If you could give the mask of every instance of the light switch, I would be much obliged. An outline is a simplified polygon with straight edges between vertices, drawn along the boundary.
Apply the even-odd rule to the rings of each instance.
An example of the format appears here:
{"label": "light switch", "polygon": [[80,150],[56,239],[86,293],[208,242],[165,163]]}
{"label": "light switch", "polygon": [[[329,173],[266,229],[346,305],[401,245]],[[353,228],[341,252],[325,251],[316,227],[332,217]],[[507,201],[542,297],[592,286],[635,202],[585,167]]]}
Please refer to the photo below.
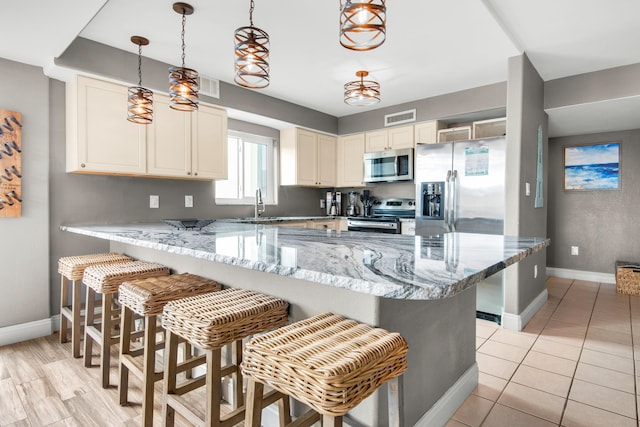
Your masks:
{"label": "light switch", "polygon": [[157,195],[150,195],[149,203],[149,207],[152,208],[159,208],[159,196]]}
{"label": "light switch", "polygon": [[530,184],[531,183],[527,182],[525,184],[525,196],[529,196],[531,195],[531,191]]}
{"label": "light switch", "polygon": [[579,247],[577,246],[571,246],[571,255],[576,256],[580,255],[579,254]]}
{"label": "light switch", "polygon": [[193,207],[193,196],[191,195],[185,195],[185,207]]}

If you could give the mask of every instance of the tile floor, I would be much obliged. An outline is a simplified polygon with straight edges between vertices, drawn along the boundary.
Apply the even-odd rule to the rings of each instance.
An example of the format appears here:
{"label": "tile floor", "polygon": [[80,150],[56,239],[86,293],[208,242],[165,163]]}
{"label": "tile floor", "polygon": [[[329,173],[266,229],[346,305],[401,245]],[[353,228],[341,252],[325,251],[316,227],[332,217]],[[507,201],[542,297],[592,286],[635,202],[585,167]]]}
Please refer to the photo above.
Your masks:
{"label": "tile floor", "polygon": [[504,330],[494,323],[477,319],[476,344],[479,372],[479,385],[449,421],[446,427],[473,426],[491,427],[518,426],[604,426],[611,427],[638,426],[638,389],[640,385],[640,298],[616,294],[615,285],[551,277],[547,282],[549,297],[545,304],[521,332]]}

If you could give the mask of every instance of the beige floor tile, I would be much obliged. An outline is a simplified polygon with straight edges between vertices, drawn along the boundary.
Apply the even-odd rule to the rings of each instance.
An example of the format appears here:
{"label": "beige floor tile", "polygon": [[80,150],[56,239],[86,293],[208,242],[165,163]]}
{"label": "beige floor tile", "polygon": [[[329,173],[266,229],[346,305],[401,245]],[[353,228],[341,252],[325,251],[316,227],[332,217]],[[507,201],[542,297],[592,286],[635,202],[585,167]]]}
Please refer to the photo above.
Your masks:
{"label": "beige floor tile", "polygon": [[536,342],[532,348],[532,350],[576,361],[580,358],[581,348],[579,347],[568,345],[545,339],[541,337]]}
{"label": "beige floor tile", "polygon": [[616,332],[620,332],[630,334],[632,332],[630,320],[628,316],[623,316],[613,313],[609,313],[597,312],[599,313],[594,313],[590,323],[590,327],[594,327]]}
{"label": "beige floor tile", "polygon": [[511,381],[529,387],[565,398],[567,397],[571,384],[572,379],[568,377],[540,369],[524,365],[520,365],[511,379]]}
{"label": "beige floor tile", "polygon": [[580,359],[580,362],[605,368],[624,373],[634,375],[634,360],[632,359],[595,351],[588,349],[583,349]]}
{"label": "beige floor tile", "polygon": [[498,404],[497,403],[490,412],[482,426],[487,427],[552,427],[558,425],[533,416],[509,407]]}
{"label": "beige floor tile", "polygon": [[629,418],[591,406],[570,400],[568,400],[561,426],[572,427],[638,427],[635,419]]}
{"label": "beige floor tile", "polygon": [[25,403],[25,408],[28,418],[33,424],[43,426],[60,421],[73,415],[67,409],[49,382],[45,377],[28,382],[22,383],[16,387],[21,400]]}
{"label": "beige floor tile", "polygon": [[478,322],[476,322],[476,337],[487,339],[493,335],[496,332],[497,328],[495,328],[482,324],[478,324]]}
{"label": "beige floor tile", "polygon": [[498,402],[499,403],[529,414],[559,424],[566,399],[518,384],[510,382],[505,389]]}
{"label": "beige floor tile", "polygon": [[460,422],[456,420],[452,419],[450,419],[445,426],[446,427],[468,427],[467,425]]}
{"label": "beige floor tile", "polygon": [[579,288],[579,289],[596,291],[600,288],[600,284],[599,282],[575,279],[572,285],[572,289],[574,289]]}
{"label": "beige floor tile", "polygon": [[476,355],[476,360],[480,371],[506,380],[510,379],[517,368],[519,364],[485,354],[477,352]]}
{"label": "beige floor tile", "polygon": [[475,344],[476,351],[486,340],[486,339],[478,337],[477,336],[475,340],[476,342],[476,346]]}
{"label": "beige floor tile", "polygon": [[487,374],[483,372],[479,372],[478,384],[477,388],[472,393],[476,395],[492,401],[496,401],[499,397],[505,387],[507,383],[507,380],[491,375]]}
{"label": "beige floor tile", "polygon": [[633,357],[632,335],[630,334],[592,327],[590,327],[584,343],[584,348],[624,357],[631,358]]}
{"label": "beige floor tile", "polygon": [[20,399],[18,392],[12,379],[8,378],[0,381],[0,415],[1,413],[0,425],[6,425],[17,422],[21,420],[25,420],[27,416],[25,409]]}
{"label": "beige floor tile", "polygon": [[530,351],[525,358],[522,364],[547,371],[566,376],[571,377],[573,376],[578,362],[572,360],[535,351]]}
{"label": "beige floor tile", "polygon": [[486,416],[489,412],[494,403],[491,401],[472,394],[465,401],[455,413],[452,418],[465,424],[472,427],[479,427]]}
{"label": "beige floor tile", "polygon": [[481,353],[486,354],[518,363],[522,361],[526,355],[527,349],[508,344],[506,344],[488,339],[477,351]]}
{"label": "beige floor tile", "polygon": [[574,379],[569,395],[569,399],[621,415],[628,417],[635,418],[636,414],[636,400],[634,395],[580,380]]}
{"label": "beige floor tile", "polygon": [[582,309],[564,308],[559,307],[553,314],[551,317],[551,319],[559,320],[571,323],[574,323],[582,325],[588,325],[591,315],[591,311],[583,310]]}
{"label": "beige floor tile", "polygon": [[541,318],[536,315],[527,323],[523,329],[523,332],[534,334],[539,334],[543,329],[548,321],[548,318]]}
{"label": "beige floor tile", "polygon": [[500,329],[493,334],[490,339],[491,341],[495,341],[520,347],[527,350],[530,349],[533,344],[537,338],[537,334],[534,334],[523,331],[519,332],[504,329]]}
{"label": "beige floor tile", "polygon": [[588,382],[607,387],[634,394],[635,392],[635,383],[634,376],[609,369],[583,363],[579,363],[575,374],[575,378]]}
{"label": "beige floor tile", "polygon": [[570,323],[563,321],[551,319],[547,325],[540,334],[540,337],[545,339],[563,344],[581,347],[583,344],[587,329],[587,325],[582,325]]}

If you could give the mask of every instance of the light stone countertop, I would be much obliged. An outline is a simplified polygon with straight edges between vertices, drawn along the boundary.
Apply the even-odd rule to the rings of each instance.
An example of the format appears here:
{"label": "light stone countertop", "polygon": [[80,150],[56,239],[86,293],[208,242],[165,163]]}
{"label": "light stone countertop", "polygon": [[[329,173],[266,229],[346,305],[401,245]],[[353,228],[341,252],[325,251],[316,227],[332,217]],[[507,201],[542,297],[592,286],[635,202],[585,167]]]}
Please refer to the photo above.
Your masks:
{"label": "light stone countertop", "polygon": [[238,223],[225,220],[219,220],[199,230],[179,230],[163,223],[149,223],[113,225],[60,226],[63,231],[189,256],[279,275],[286,276],[386,298],[400,299],[433,300],[454,296],[483,279],[549,245],[549,240],[544,238],[515,237],[464,233],[452,233],[429,237],[389,234],[305,229],[259,224]]}

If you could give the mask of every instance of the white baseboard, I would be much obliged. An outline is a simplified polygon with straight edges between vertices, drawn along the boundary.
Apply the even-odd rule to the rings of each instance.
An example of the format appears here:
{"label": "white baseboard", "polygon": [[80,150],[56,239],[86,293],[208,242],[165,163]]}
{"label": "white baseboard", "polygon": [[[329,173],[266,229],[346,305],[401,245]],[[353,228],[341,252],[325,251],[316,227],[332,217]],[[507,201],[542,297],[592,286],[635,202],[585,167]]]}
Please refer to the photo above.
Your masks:
{"label": "white baseboard", "polygon": [[53,333],[52,322],[52,318],[48,318],[26,323],[0,328],[0,346],[8,345],[19,342],[37,338],[50,335]]}
{"label": "white baseboard", "polygon": [[597,282],[602,283],[615,284],[615,274],[575,270],[551,267],[547,267],[546,270],[547,276],[552,276],[560,278],[564,278]]}
{"label": "white baseboard", "polygon": [[548,297],[548,292],[545,288],[519,315],[503,312],[501,319],[502,328],[516,331],[520,331],[546,302]]}
{"label": "white baseboard", "polygon": [[436,427],[445,426],[451,417],[473,391],[477,387],[479,372],[477,363],[474,363],[456,382],[452,387],[448,389],[445,393],[419,421],[413,427]]}

